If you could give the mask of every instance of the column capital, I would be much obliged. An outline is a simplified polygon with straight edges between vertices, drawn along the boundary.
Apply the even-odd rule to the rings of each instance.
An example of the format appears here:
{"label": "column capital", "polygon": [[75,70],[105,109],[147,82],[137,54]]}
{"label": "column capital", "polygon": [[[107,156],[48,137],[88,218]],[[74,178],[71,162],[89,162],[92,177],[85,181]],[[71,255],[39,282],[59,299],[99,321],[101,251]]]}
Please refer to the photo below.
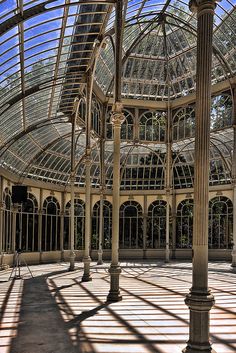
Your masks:
{"label": "column capital", "polygon": [[194,13],[196,13],[199,15],[204,13],[205,12],[209,12],[209,11],[214,13],[214,12],[216,6],[216,2],[219,0],[190,0],[189,2],[189,6],[190,10]]}
{"label": "column capital", "polygon": [[111,119],[111,123],[115,126],[119,127],[122,123],[124,121],[125,117],[122,111],[123,109],[123,104],[121,102],[117,102],[113,104],[112,108]]}
{"label": "column capital", "polygon": [[100,196],[103,196],[104,192],[105,189],[103,185],[99,187],[101,188],[99,190]]}
{"label": "column capital", "polygon": [[75,171],[71,171],[70,175],[70,179],[71,181],[75,181]]}

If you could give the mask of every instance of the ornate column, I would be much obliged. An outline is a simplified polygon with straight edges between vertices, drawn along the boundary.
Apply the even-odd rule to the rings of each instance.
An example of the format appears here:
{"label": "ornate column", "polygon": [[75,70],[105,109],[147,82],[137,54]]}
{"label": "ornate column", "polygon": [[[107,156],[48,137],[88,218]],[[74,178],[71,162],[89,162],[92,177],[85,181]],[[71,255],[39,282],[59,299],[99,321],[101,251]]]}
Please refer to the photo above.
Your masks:
{"label": "ornate column", "polygon": [[214,298],[208,287],[208,206],[209,184],[209,154],[210,132],[211,85],[212,47],[213,25],[213,21],[215,5],[215,0],[195,0],[190,2],[190,8],[196,11],[197,15],[197,61],[196,65],[197,69],[196,76],[196,122],[195,145],[194,196],[193,242],[193,259],[192,282],[192,287],[185,301],[190,310],[189,340],[184,352],[206,352],[213,352],[209,339],[209,312],[214,303]]}
{"label": "ornate column", "polygon": [[146,256],[146,252],[147,236],[147,220],[148,216],[147,203],[147,195],[144,195],[144,201],[143,224],[143,259],[144,259],[148,258]]}
{"label": "ornate column", "polygon": [[173,190],[172,197],[172,206],[171,210],[172,224],[172,259],[175,259],[176,257],[175,251],[176,249],[176,218],[177,214],[176,205],[176,195],[175,190]]}
{"label": "ornate column", "polygon": [[18,206],[20,206],[20,211],[17,204],[13,204],[12,213],[12,229],[11,244],[11,248],[12,252],[15,252],[16,250],[16,219],[17,211],[21,213],[20,215],[19,213],[19,230],[20,230],[18,234],[19,238],[19,247],[21,250],[22,240],[22,204]]}
{"label": "ornate column", "polygon": [[75,239],[74,232],[74,209],[75,193],[74,189],[75,177],[74,173],[71,173],[70,180],[70,190],[71,198],[70,217],[70,246],[69,265],[69,271],[74,271],[75,267],[75,260],[74,241],[74,237]]}
{"label": "ornate column", "polygon": [[165,65],[166,70],[166,78],[165,78],[168,91],[167,113],[166,116],[166,134],[165,138],[166,146],[166,157],[165,180],[166,204],[166,241],[165,258],[165,262],[169,263],[170,253],[169,245],[170,231],[170,210],[171,188],[171,176],[172,154],[172,117],[171,113],[170,90],[170,84],[171,80],[169,74],[169,57],[168,52],[167,39],[165,21],[162,22],[162,27],[164,38]]}
{"label": "ornate column", "polygon": [[119,218],[120,196],[120,132],[121,124],[124,120],[124,116],[122,112],[123,106],[121,102],[121,87],[122,65],[122,46],[124,26],[123,0],[116,0],[116,7],[115,30],[115,63],[114,86],[114,104],[112,108],[112,114],[111,118],[113,126],[113,132],[114,136],[113,149],[113,199],[112,222],[112,261],[109,269],[110,275],[110,290],[106,301],[116,302],[122,299],[119,289],[119,278],[121,271],[119,264],[119,255],[118,251],[119,247]]}
{"label": "ornate column", "polygon": [[103,258],[102,260],[103,252],[103,247],[104,227],[104,220],[103,213],[104,199],[105,179],[105,162],[104,158],[105,148],[105,125],[106,121],[105,112],[105,107],[103,104],[103,107],[102,112],[103,116],[101,124],[101,129],[100,150],[100,202],[99,223],[99,240],[98,259],[97,264],[99,265],[103,263]]}
{"label": "ornate column", "polygon": [[121,269],[119,265],[119,219],[120,197],[120,134],[121,124],[124,120],[124,116],[122,112],[123,107],[121,103],[116,103],[113,107],[112,115],[112,119],[114,138],[113,163],[113,198],[112,221],[112,258],[111,265],[109,270],[110,276],[110,290],[106,300],[114,302],[123,299],[120,295],[119,286],[119,276],[121,272]]}
{"label": "ornate column", "polygon": [[0,176],[0,255],[2,254],[3,250],[3,211],[4,207],[3,196],[3,178],[4,177]]}
{"label": "ornate column", "polygon": [[232,178],[233,198],[233,242],[232,261],[232,267],[236,267],[236,87],[234,87],[233,90],[233,121],[234,141],[233,149],[232,166]]}
{"label": "ornate column", "polygon": [[42,261],[42,223],[43,205],[43,192],[41,188],[40,190],[39,202],[38,217],[38,249],[40,257],[39,258],[40,264]]}
{"label": "ornate column", "polygon": [[70,184],[70,194],[71,198],[70,217],[70,245],[69,266],[69,271],[74,271],[75,267],[75,256],[74,245],[75,235],[74,226],[75,214],[74,210],[75,194],[75,145],[75,138],[76,120],[76,113],[71,116],[71,163]]}
{"label": "ornate column", "polygon": [[60,245],[61,257],[61,261],[64,261],[64,225],[65,207],[65,194],[66,193],[62,192],[61,213],[60,211]]}
{"label": "ornate column", "polygon": [[99,218],[99,244],[98,255],[98,259],[97,263],[98,265],[103,264],[103,258],[102,260],[103,251],[102,247],[103,243],[104,223],[103,210],[103,204],[104,202],[103,197],[104,197],[103,193],[103,189],[101,187],[100,194],[100,201]]}
{"label": "ornate column", "polygon": [[168,263],[170,259],[169,239],[170,233],[170,189],[166,189],[166,241],[165,258],[165,262]]}
{"label": "ornate column", "polygon": [[85,184],[86,182],[85,191],[85,241],[84,243],[85,245],[83,261],[84,265],[84,271],[82,279],[83,282],[91,281],[92,279],[90,273],[90,265],[91,261],[90,254],[91,230],[91,200],[90,179],[90,174],[91,162],[90,151],[87,150],[87,154],[85,162],[86,166],[86,173]]}
{"label": "ornate column", "polygon": [[90,265],[91,261],[90,254],[91,232],[91,181],[90,177],[91,165],[91,149],[90,142],[91,120],[91,115],[92,93],[92,82],[93,78],[91,69],[87,73],[86,97],[86,150],[85,167],[86,171],[85,180],[85,243],[84,241],[85,246],[83,259],[84,267],[84,272],[82,277],[82,281],[86,282],[92,280],[90,273]]}

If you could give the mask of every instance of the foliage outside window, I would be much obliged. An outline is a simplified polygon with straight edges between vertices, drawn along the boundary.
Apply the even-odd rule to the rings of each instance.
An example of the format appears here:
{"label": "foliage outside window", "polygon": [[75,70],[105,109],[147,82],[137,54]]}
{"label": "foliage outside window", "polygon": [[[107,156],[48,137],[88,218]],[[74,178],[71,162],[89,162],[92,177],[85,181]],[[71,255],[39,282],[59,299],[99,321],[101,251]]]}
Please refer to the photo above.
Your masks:
{"label": "foliage outside window", "polygon": [[139,125],[139,134],[140,140],[150,141],[157,142],[164,142],[165,138],[166,120],[166,114],[165,112],[157,111],[147,111],[142,114],[140,118]]}
{"label": "foliage outside window", "polygon": [[92,101],[91,108],[92,118],[92,122],[91,126],[94,131],[98,134],[100,134],[101,122],[101,105],[98,101],[95,96],[93,96]]}
{"label": "foliage outside window", "polygon": [[195,111],[194,107],[188,107],[182,108],[178,110],[175,114],[173,118],[173,141],[175,141],[188,138],[193,137],[195,132]]}
{"label": "foliage outside window", "polygon": [[55,197],[50,196],[46,198],[43,204],[42,230],[42,251],[51,251],[60,250],[60,207],[59,203]]}
{"label": "foliage outside window", "polygon": [[138,202],[134,201],[127,201],[121,205],[120,210],[120,224],[119,247],[122,249],[143,249],[143,228],[142,207]]}
{"label": "foliage outside window", "polygon": [[[121,125],[121,139],[124,140],[132,140],[133,138],[133,124],[134,118],[132,114],[128,110],[124,109],[123,111],[125,118]],[[113,139],[113,123],[112,125],[111,118],[112,112],[110,109],[108,113],[107,112],[106,125],[106,135],[107,139]]]}
{"label": "foliage outside window", "polygon": [[219,129],[229,126],[231,126],[232,122],[232,99],[231,95],[227,94],[222,94],[212,98],[211,109],[211,128],[212,130]]}
{"label": "foliage outside window", "polygon": [[16,249],[21,249],[24,251],[38,251],[38,204],[35,196],[30,193],[28,193],[27,201],[18,207],[18,211],[16,219]]}
{"label": "foliage outside window", "polygon": [[193,227],[193,199],[186,199],[181,202],[180,203],[177,208],[176,229],[176,247],[179,248],[190,248],[192,247]]}
{"label": "foliage outside window", "polygon": [[[84,244],[85,222],[85,205],[84,201],[79,199],[75,199],[74,206],[74,245],[76,250],[79,250],[84,249]],[[70,215],[71,201],[69,201],[66,205],[64,221],[64,249],[70,249]]]}
{"label": "foliage outside window", "polygon": [[163,159],[165,156],[165,154],[158,150],[154,152],[149,150],[142,150],[137,148],[136,154],[134,149],[128,157],[125,165],[123,168],[121,176],[121,188],[124,189],[159,189],[163,189],[164,185],[164,163]]}
{"label": "foliage outside window", "polygon": [[232,201],[228,198],[223,196],[219,196],[214,198],[210,200],[209,205],[209,248],[216,249],[221,249],[232,248],[233,242],[233,206]]}
{"label": "foliage outside window", "polygon": [[160,200],[156,200],[158,201],[155,201],[150,205],[148,209],[147,230],[147,240],[146,244],[147,248],[156,249],[158,249],[165,248],[166,244],[166,201]]}
{"label": "foliage outside window", "polygon": [[[103,202],[103,231],[102,248],[105,249],[111,249],[112,229],[112,205],[109,201],[105,200]],[[96,202],[93,208],[92,227],[92,234],[91,245],[92,249],[98,249],[99,247],[99,237],[100,215],[100,201]]]}

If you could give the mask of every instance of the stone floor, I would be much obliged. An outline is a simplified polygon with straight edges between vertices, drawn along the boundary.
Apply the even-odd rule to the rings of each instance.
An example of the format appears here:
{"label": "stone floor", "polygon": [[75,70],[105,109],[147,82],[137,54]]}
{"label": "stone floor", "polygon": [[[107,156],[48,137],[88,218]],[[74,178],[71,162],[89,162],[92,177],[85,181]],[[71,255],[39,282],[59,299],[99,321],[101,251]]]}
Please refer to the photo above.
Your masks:
{"label": "stone floor", "polygon": [[[109,284],[108,263],[101,266],[92,263],[92,282],[81,283],[82,269],[82,264],[78,263],[76,272],[67,272],[68,264],[64,263],[45,265],[29,266],[35,278],[31,278],[27,268],[22,268],[23,279],[7,281],[12,270],[0,272],[0,321],[1,325],[0,336],[0,353],[7,353],[128,353],[180,353],[185,346],[188,338],[188,322],[189,312],[184,303],[184,298],[191,285],[191,264],[186,262],[174,262],[167,264],[160,262],[123,262],[120,285],[123,299],[120,303],[106,304],[106,297],[109,290]],[[230,264],[218,263],[209,263],[209,283],[217,303],[211,312],[211,338],[213,346],[217,353],[231,353],[236,352],[236,273],[232,272]]]}

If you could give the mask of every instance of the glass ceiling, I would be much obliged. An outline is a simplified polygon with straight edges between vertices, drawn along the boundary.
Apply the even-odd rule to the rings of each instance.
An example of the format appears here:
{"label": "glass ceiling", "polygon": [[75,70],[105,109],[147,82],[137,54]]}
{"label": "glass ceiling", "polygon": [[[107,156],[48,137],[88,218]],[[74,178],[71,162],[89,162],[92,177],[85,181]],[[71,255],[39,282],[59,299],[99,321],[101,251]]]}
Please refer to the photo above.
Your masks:
{"label": "glass ceiling", "polygon": [[[107,36],[106,45],[102,45],[97,63],[95,76],[96,82],[105,96],[109,97],[113,95],[114,64],[112,44],[111,40],[114,36],[114,0],[89,1],[57,0],[42,1],[34,0],[1,0],[0,5],[0,166],[19,176],[19,181],[29,178],[65,185],[69,183],[70,163],[71,127],[70,120],[73,112],[75,98],[84,91],[86,72],[90,67],[94,57],[95,43]],[[123,47],[122,97],[127,98],[162,101],[188,95],[195,91],[196,55],[196,18],[189,10],[187,1],[132,0],[125,2],[125,12],[126,16]],[[162,189],[165,185],[165,145],[159,141],[147,143],[122,142],[121,162],[122,189]],[[214,26],[214,38],[212,80],[213,84],[235,76],[236,66],[236,1],[223,0],[217,4]],[[230,167],[233,136],[231,127],[212,133],[211,156],[211,167],[212,175],[210,183],[230,182]],[[185,139],[173,143],[173,179],[176,187],[192,187],[193,169],[193,141]],[[77,186],[84,186],[84,163],[85,143],[84,122],[82,118],[76,129],[76,140]],[[93,163],[91,169],[92,183],[95,188],[100,186],[100,169],[99,140],[101,128],[97,128],[91,136],[92,154]],[[105,142],[106,181],[107,187],[112,188],[112,141]],[[97,117],[97,124],[102,122],[102,117]]]}

